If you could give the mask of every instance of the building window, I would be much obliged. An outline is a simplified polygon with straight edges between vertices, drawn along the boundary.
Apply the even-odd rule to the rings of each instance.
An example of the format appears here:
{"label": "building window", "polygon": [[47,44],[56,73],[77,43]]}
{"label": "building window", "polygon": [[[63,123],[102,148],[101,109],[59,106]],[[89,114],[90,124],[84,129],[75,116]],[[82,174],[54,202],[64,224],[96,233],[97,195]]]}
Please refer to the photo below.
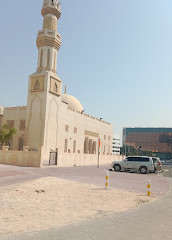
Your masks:
{"label": "building window", "polygon": [[77,128],[75,126],[74,128],[74,132],[76,135],[77,131]]}
{"label": "building window", "polygon": [[7,120],[7,125],[8,123],[9,128],[14,128],[14,122],[16,121],[12,120]]}
{"label": "building window", "polygon": [[67,125],[65,125],[65,131],[68,132],[69,132],[69,126]]}
{"label": "building window", "polygon": [[20,123],[19,130],[25,130],[25,120],[20,120]]}
{"label": "building window", "polygon": [[38,80],[35,82],[34,89],[35,91],[40,89],[40,84]]}
{"label": "building window", "polygon": [[104,140],[106,140],[106,135],[104,135]]}
{"label": "building window", "polygon": [[58,88],[56,83],[55,82],[53,91],[57,93],[58,92]]}
{"label": "building window", "polygon": [[107,155],[110,155],[110,146],[108,146],[108,151]]}
{"label": "building window", "polygon": [[110,135],[108,138],[109,142],[110,140]]}
{"label": "building window", "polygon": [[73,153],[76,153],[76,140],[74,140],[73,143]]}
{"label": "building window", "polygon": [[68,141],[69,140],[65,139],[64,148],[64,153],[67,153]]}

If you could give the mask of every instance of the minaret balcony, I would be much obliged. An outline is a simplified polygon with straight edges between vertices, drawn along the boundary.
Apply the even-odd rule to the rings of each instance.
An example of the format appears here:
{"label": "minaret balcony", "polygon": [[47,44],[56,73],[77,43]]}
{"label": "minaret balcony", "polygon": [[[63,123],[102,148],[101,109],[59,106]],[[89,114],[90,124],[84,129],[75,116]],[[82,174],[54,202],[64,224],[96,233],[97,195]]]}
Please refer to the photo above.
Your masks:
{"label": "minaret balcony", "polygon": [[59,50],[59,49],[61,45],[61,35],[56,32],[51,30],[46,29],[43,31],[38,31],[37,40],[37,44],[38,50],[40,47],[47,46],[53,47],[57,50]]}
{"label": "minaret balcony", "polygon": [[38,31],[38,33],[37,37],[48,36],[48,37],[57,38],[61,43],[61,35],[58,33],[52,30],[44,29],[46,30],[42,31],[44,30]]}
{"label": "minaret balcony", "polygon": [[44,1],[41,13],[43,17],[47,14],[54,14],[57,18],[58,19],[59,19],[61,15],[61,11],[60,4],[55,1],[54,2],[47,0],[48,1]]}

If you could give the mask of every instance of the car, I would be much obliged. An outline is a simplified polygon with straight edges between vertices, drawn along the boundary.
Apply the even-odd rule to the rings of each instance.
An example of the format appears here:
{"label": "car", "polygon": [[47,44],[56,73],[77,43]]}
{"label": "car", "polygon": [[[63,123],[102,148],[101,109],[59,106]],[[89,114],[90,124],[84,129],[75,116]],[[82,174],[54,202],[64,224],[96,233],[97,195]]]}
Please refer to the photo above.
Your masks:
{"label": "car", "polygon": [[172,160],[171,159],[169,160],[161,160],[162,165],[172,165]]}
{"label": "car", "polygon": [[164,162],[168,165],[172,165],[172,159],[168,160],[167,160]]}
{"label": "car", "polygon": [[162,171],[162,161],[161,163],[160,158],[156,157],[152,157],[154,166],[154,170],[150,172],[156,173],[154,172],[159,171],[157,172]]}
{"label": "car", "polygon": [[146,174],[148,172],[156,170],[154,165],[153,160],[151,157],[143,156],[128,156],[127,158],[121,161],[113,161],[111,165],[114,169],[115,171],[128,170],[137,170],[141,172],[139,173]]}

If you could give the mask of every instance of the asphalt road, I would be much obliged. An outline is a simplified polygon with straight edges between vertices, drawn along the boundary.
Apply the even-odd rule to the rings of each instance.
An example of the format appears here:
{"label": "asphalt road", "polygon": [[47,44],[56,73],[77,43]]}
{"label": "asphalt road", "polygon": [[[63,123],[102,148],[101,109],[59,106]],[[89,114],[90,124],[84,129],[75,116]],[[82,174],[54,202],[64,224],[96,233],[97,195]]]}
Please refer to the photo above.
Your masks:
{"label": "asphalt road", "polygon": [[172,165],[163,165],[163,176],[166,177],[172,178]]}
{"label": "asphalt road", "polygon": [[[58,168],[25,168],[10,166],[0,165],[0,186],[6,186],[12,184],[31,180],[43,177],[49,176],[66,179],[74,181],[92,184],[104,187],[105,185],[105,177],[106,175],[105,170],[109,169],[109,166],[102,166],[99,168],[93,166],[87,167]],[[109,181],[109,187],[122,189],[124,190],[133,191],[141,193],[147,193],[147,183],[149,179],[151,181],[151,185],[152,193],[155,194],[164,195],[169,191],[168,176],[171,175],[171,169],[166,169],[163,174],[167,176],[167,178],[160,174],[146,174],[123,172],[118,172],[112,171],[108,173],[110,174]]]}

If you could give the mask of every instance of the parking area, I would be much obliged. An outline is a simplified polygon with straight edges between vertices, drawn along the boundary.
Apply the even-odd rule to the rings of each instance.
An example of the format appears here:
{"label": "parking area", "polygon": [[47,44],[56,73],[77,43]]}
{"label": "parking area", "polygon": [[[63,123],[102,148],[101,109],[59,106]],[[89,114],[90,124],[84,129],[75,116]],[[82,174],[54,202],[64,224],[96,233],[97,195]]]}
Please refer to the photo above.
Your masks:
{"label": "parking area", "polygon": [[[24,182],[44,177],[55,177],[74,181],[84,183],[92,184],[104,187],[105,183],[106,169],[107,171],[111,166],[101,166],[98,168],[95,166],[82,167],[62,168],[48,168],[50,167],[40,169],[38,168],[24,168],[13,166],[0,165],[0,187],[5,186],[16,183]],[[147,192],[147,183],[149,179],[151,182],[151,187],[152,193],[158,195],[162,195],[166,194],[169,190],[169,182],[168,177],[172,176],[172,168],[165,166],[163,174],[154,173],[150,174],[144,174],[128,172],[121,172],[109,171],[109,188],[114,188],[119,189],[146,194]]]}

